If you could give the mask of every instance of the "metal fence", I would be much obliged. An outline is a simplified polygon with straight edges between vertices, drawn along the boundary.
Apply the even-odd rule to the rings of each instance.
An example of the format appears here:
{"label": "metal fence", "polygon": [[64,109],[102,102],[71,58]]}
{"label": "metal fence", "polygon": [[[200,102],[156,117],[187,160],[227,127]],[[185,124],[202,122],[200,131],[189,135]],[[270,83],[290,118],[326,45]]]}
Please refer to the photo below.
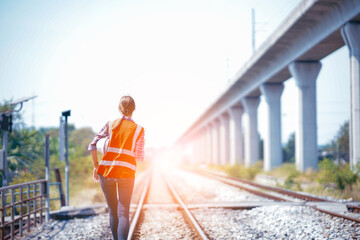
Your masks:
{"label": "metal fence", "polygon": [[22,237],[25,230],[29,232],[31,226],[36,226],[38,224],[42,224],[44,216],[48,221],[49,215],[49,204],[47,200],[48,194],[46,185],[48,181],[44,179],[43,180],[39,180],[0,188],[1,205],[0,209],[1,213],[1,218],[0,231],[1,239],[14,239],[15,234],[19,233]]}
{"label": "metal fence", "polygon": [[[49,135],[46,135],[44,149],[45,179],[14,185],[2,187],[0,189],[0,239],[14,239],[15,235],[18,234],[22,237],[25,230],[30,233],[30,226],[36,226],[43,223],[43,220],[48,221],[50,216],[50,200],[60,200],[60,206],[66,206],[65,197],[62,188],[62,182],[60,172],[58,168],[54,169],[56,181],[55,183],[50,183],[50,148]],[[59,197],[50,199],[50,186],[55,186],[58,191]]]}

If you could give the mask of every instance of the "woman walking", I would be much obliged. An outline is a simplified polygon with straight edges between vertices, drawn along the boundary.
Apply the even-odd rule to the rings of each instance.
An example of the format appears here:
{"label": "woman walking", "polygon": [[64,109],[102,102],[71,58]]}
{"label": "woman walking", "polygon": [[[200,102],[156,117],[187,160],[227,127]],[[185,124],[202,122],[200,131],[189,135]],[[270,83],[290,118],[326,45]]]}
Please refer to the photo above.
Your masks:
{"label": "woman walking", "polygon": [[[129,208],[134,185],[136,166],[136,161],[142,161],[144,157],[144,129],[138,125],[131,119],[133,111],[135,110],[135,104],[134,99],[130,96],[122,96],[118,107],[123,116],[113,121],[109,121],[94,138],[89,146],[92,156],[94,167],[93,177],[95,182],[99,181],[108,205],[111,231],[114,239],[121,239],[126,240],[128,235],[129,227]],[[104,156],[98,164],[97,153],[97,149],[96,145],[101,138],[106,138],[104,149]]]}

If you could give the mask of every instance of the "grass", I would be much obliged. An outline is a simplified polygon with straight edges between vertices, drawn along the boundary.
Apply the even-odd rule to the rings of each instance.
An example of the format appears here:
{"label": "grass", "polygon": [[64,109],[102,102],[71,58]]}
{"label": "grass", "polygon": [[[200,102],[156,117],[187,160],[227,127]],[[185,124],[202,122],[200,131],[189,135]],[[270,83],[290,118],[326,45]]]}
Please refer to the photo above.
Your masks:
{"label": "grass", "polygon": [[316,185],[308,188],[304,190],[309,193],[321,196],[328,196],[339,199],[346,199],[356,201],[360,201],[360,186],[359,181],[357,184],[352,187],[352,190],[348,188],[342,191],[336,188],[332,187],[325,186],[318,183],[314,184]]}
{"label": "grass", "polygon": [[231,176],[248,179],[249,180],[253,180],[256,176],[258,173],[262,171],[263,166],[261,161],[260,161],[248,168],[245,167],[241,165],[221,165],[223,166],[215,165],[210,165],[209,168],[215,170],[223,171],[224,172]]}
{"label": "grass", "polygon": [[263,174],[279,178],[287,178],[287,177],[291,171],[292,172],[296,170],[295,165],[291,163],[284,163],[281,167],[275,168],[268,172],[262,172]]}

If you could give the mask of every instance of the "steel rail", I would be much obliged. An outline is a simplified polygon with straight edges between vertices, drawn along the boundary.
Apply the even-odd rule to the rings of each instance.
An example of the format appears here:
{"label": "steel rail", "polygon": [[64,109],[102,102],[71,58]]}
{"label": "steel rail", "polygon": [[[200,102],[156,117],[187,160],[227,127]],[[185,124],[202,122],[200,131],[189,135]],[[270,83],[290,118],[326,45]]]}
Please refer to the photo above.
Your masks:
{"label": "steel rail", "polygon": [[171,183],[165,176],[163,172],[162,174],[163,178],[164,178],[168,188],[170,191],[170,192],[174,198],[182,208],[184,210],[185,214],[185,216],[191,226],[195,231],[201,239],[205,240],[209,240],[208,236],[206,235],[204,231],[198,223],[196,219],[191,213],[190,211],[180,197]]}
{"label": "steel rail", "polygon": [[[301,199],[308,201],[327,202],[339,203],[337,201],[324,198],[316,196],[313,196],[305,193],[297,192],[290,190],[277,187],[274,187],[261,184],[253,182],[252,181],[239,178],[230,176],[221,175],[212,171],[204,170],[194,170],[196,171],[205,172],[215,176],[219,176],[246,184],[260,188],[271,191],[280,193],[281,194]],[[352,209],[356,212],[360,212],[360,207],[352,204],[346,203],[347,207]]]}
{"label": "steel rail", "polygon": [[[310,196],[306,194],[295,192],[289,190],[273,187],[268,186],[242,179],[234,177],[222,175],[211,171],[206,170],[202,170],[196,169],[198,170],[190,170],[190,171],[203,175],[215,177],[221,181],[231,185],[238,186],[222,180],[224,179],[229,179],[256,187],[286,195],[296,198],[301,199],[308,201],[314,201],[325,202],[338,203],[335,201],[326,199],[315,196]],[[352,217],[339,213],[327,210],[322,209],[315,206],[308,206],[321,212],[326,213],[333,216],[339,217],[360,223],[360,219]],[[349,208],[355,209],[359,212],[360,207],[354,205],[348,204],[344,204]],[[259,195],[255,189],[251,192],[260,196],[265,193],[258,191]]]}
{"label": "steel rail", "polygon": [[326,202],[330,202],[331,200],[315,196],[313,196],[293,191],[276,187],[268,186],[257,183],[247,180],[235,177],[229,176],[221,175],[212,171],[204,170],[197,170],[195,171],[205,172],[212,175],[217,176],[218,176],[247,184],[253,186],[267,190],[280,193],[286,195],[287,195],[305,200],[310,201]]}
{"label": "steel rail", "polygon": [[[199,170],[189,170],[197,173],[209,177],[209,175],[218,179],[218,180],[223,182],[229,185],[231,185],[246,191],[262,197],[272,199],[278,201],[289,201],[288,199],[282,198],[278,196],[274,196],[273,194],[268,193],[253,189],[250,188],[243,185],[241,185],[234,183],[228,181],[225,176],[218,175],[214,174],[211,174],[210,172]],[[232,180],[234,179],[229,179]]]}
{"label": "steel rail", "polygon": [[145,200],[147,196],[149,187],[150,185],[152,173],[152,169],[151,168],[147,174],[149,175],[145,181],[145,182],[140,199],[137,205],[137,207],[132,219],[129,229],[128,238],[126,239],[130,240],[134,238],[134,234],[137,227],[139,223],[139,221],[142,211]]}

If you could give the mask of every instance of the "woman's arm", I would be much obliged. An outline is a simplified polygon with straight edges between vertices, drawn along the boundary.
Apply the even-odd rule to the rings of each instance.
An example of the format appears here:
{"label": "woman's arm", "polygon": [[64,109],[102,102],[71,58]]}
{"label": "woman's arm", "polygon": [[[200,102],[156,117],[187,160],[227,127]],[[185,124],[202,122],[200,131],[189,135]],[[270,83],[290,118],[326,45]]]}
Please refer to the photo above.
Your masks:
{"label": "woman's arm", "polygon": [[98,166],[97,150],[93,150],[92,152],[91,150],[91,153],[93,161],[94,168],[93,173],[93,180],[94,182],[98,182],[99,181],[99,177],[97,172]]}
{"label": "woman's arm", "polygon": [[97,150],[96,145],[99,140],[103,138],[105,138],[109,136],[108,131],[108,123],[106,123],[104,127],[100,130],[100,132],[96,135],[95,136],[90,144],[89,143],[88,150],[91,151],[95,151]]}
{"label": "woman's arm", "polygon": [[97,169],[99,165],[98,165],[97,150],[93,150],[95,151],[91,151],[91,153],[93,161],[94,168]]}
{"label": "woman's arm", "polygon": [[99,180],[98,174],[97,171],[99,165],[98,163],[97,150],[96,145],[99,140],[103,138],[108,137],[108,132],[107,123],[94,138],[90,144],[89,145],[88,150],[91,151],[92,158],[93,162],[94,169],[93,174],[93,178],[94,182],[98,182]]}

